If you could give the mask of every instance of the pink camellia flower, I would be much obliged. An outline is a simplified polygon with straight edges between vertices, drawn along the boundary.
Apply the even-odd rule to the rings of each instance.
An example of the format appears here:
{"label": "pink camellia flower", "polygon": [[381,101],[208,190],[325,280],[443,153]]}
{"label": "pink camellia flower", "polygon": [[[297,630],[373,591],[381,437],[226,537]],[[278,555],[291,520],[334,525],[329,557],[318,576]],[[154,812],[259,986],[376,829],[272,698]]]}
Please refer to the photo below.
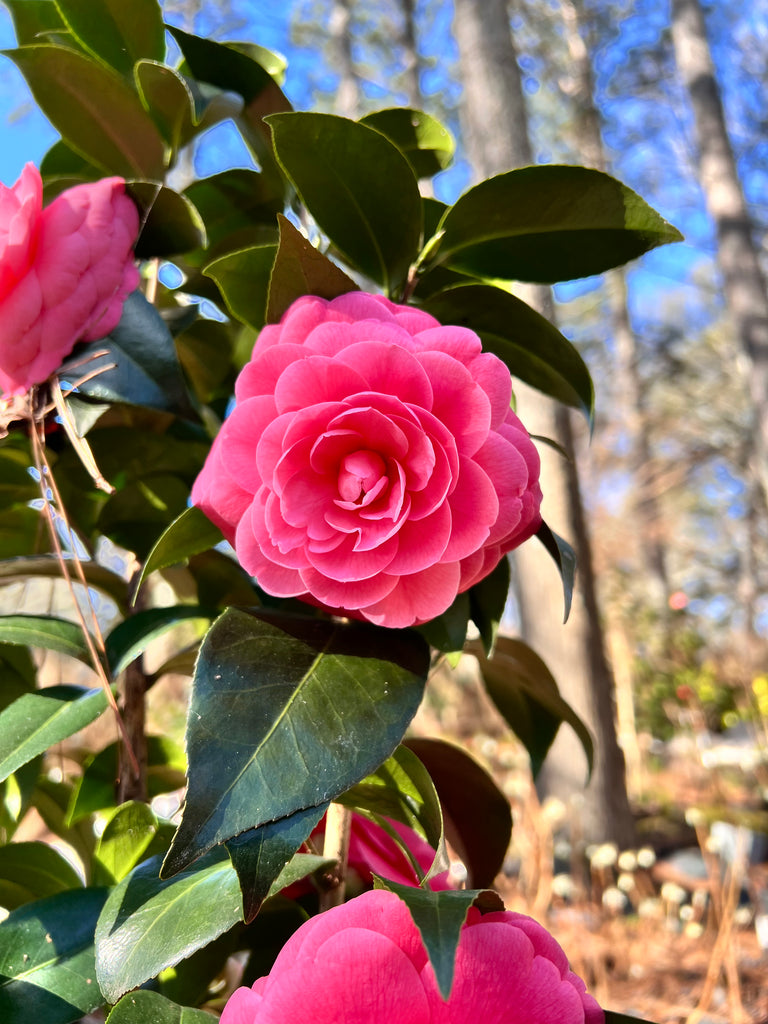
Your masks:
{"label": "pink camellia flower", "polygon": [[421,938],[404,903],[392,893],[378,889],[306,921],[285,944],[268,976],[258,979],[252,988],[238,988],[227,1003],[220,1024],[284,1024],[310,1018],[314,1024],[579,1024],[602,1024],[605,1014],[586,991],[583,981],[570,971],[565,954],[554,938],[533,919],[510,911],[482,915],[473,907],[460,936],[453,987],[448,1001],[442,999]]}
{"label": "pink camellia flower", "polygon": [[525,429],[510,408],[511,380],[508,369],[496,356],[482,352],[479,336],[464,327],[443,326],[424,311],[396,304],[379,295],[352,292],[328,301],[308,295],[293,302],[278,325],[264,327],[236,384],[236,406],[222,428],[192,491],[192,499],[222,530],[246,570],[273,596],[296,597],[388,627],[405,627],[430,620],[447,609],[455,597],[486,576],[506,553],[532,535],[540,525],[539,457]]}
{"label": "pink camellia flower", "polygon": [[123,180],[115,177],[76,186],[61,193],[47,208],[42,208],[42,183],[37,167],[28,163],[12,188],[0,184],[0,394],[20,395],[55,371],[78,341],[91,341],[106,336],[118,323],[126,295],[136,288],[139,279],[131,250],[139,229],[138,209],[125,193]]}

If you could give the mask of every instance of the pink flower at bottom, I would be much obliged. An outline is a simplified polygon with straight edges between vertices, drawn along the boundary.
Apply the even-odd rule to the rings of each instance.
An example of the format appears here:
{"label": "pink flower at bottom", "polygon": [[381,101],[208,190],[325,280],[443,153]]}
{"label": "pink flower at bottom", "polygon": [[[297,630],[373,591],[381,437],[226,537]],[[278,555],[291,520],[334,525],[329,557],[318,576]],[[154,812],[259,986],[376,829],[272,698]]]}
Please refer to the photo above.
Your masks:
{"label": "pink flower at bottom", "polygon": [[123,179],[114,177],[66,189],[43,210],[41,178],[36,166],[27,164],[17,182],[10,188],[0,184],[0,395],[20,395],[55,371],[78,341],[91,341],[107,336],[119,322],[124,300],[138,285],[139,278],[131,250],[139,229],[138,209],[125,193]]}
{"label": "pink flower at bottom", "polygon": [[314,1024],[526,1024],[602,1024],[605,1014],[586,991],[583,981],[570,971],[564,952],[554,938],[533,919],[508,911],[483,915],[472,907],[460,937],[453,990],[447,1002],[442,999],[422,941],[405,904],[389,891],[371,891],[304,923],[287,942],[268,975],[256,981],[252,988],[241,987],[232,995],[221,1016],[221,1024],[280,1024],[307,1019]]}
{"label": "pink flower at bottom", "polygon": [[236,406],[219,433],[192,491],[192,499],[232,542],[240,562],[266,592],[279,597],[294,597],[393,629],[426,622],[444,612],[457,596],[488,575],[508,552],[530,537],[540,526],[539,456],[524,426],[510,408],[511,376],[504,362],[482,349],[480,338],[467,328],[442,325],[425,311],[393,303],[383,296],[353,291],[328,301],[311,295],[297,299],[277,324],[264,327],[235,386]]}

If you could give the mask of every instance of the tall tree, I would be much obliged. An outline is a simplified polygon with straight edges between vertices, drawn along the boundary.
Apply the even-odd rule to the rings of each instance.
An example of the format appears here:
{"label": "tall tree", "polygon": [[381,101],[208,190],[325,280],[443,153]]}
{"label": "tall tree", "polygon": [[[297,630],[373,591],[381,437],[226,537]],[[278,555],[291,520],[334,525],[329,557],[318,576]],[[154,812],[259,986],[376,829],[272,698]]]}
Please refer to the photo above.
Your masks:
{"label": "tall tree", "polygon": [[677,66],[689,94],[695,122],[700,183],[717,232],[717,257],[722,276],[724,297],[747,362],[749,389],[755,417],[756,472],[764,494],[768,499],[768,294],[752,233],[753,228],[737,169],[707,37],[704,15],[699,0],[672,0],[672,35]]}
{"label": "tall tree", "polygon": [[[575,454],[576,445],[570,414],[539,394],[517,386],[518,408],[532,433],[558,438],[569,456],[565,461],[548,448],[542,450],[542,486],[545,491],[546,513],[554,528],[575,540],[580,564],[579,582],[569,623],[562,627],[560,620],[562,601],[557,578],[546,563],[546,555],[534,545],[524,545],[516,558],[518,594],[523,635],[549,664],[566,697],[589,724],[597,739],[597,758],[581,812],[583,833],[591,839],[612,839],[623,845],[633,842],[633,823],[626,792],[624,758],[616,738],[613,680],[606,661],[592,569],[589,538],[581,498]],[[511,32],[506,0],[454,0],[454,31],[460,57],[466,119],[466,149],[477,174],[484,177],[533,162],[521,77]],[[585,765],[573,737],[562,729],[544,767],[544,783],[548,790],[567,798],[583,790]],[[553,305],[550,290],[536,287],[522,295],[553,319]]]}

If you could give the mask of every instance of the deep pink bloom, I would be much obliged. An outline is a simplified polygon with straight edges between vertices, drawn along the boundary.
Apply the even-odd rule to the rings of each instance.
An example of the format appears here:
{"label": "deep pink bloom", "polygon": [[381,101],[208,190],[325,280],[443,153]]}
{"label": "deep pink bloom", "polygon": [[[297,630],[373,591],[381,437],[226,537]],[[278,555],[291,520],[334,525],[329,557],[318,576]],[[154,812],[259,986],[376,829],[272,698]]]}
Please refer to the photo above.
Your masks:
{"label": "deep pink bloom", "polygon": [[447,1002],[443,1001],[418,932],[404,903],[395,894],[380,890],[367,893],[305,922],[285,944],[269,975],[256,981],[252,988],[241,987],[232,995],[221,1017],[221,1024],[281,1024],[310,1018],[314,1024],[506,1024],[602,1024],[605,1016],[595,1000],[586,993],[584,982],[570,971],[564,952],[554,938],[533,919],[510,911],[480,915],[473,907],[460,936],[453,989]]}
{"label": "deep pink bloom", "polygon": [[[382,826],[369,820],[358,813],[353,813],[351,821],[350,842],[348,857],[348,868],[365,885],[373,885],[373,873],[393,882],[416,886],[419,882],[412,865],[401,848]],[[414,829],[395,821],[389,821],[389,826],[396,831],[418,863],[425,875],[431,868],[436,852]],[[282,892],[291,899],[312,890],[312,884],[307,878],[292,885]],[[449,872],[445,871],[430,879],[429,886],[434,891],[452,888]],[[312,832],[311,838],[321,847],[325,832],[325,816]]]}
{"label": "deep pink bloom", "polygon": [[443,612],[458,594],[486,576],[506,553],[532,535],[540,524],[539,456],[524,427],[510,409],[511,381],[508,369],[496,356],[482,352],[480,338],[467,328],[442,326],[426,312],[393,303],[382,296],[353,292],[328,301],[309,295],[294,301],[278,325],[265,326],[236,384],[236,407],[223,426],[192,492],[192,499],[223,531],[244,567],[270,595],[300,598],[392,628],[426,622]]}
{"label": "deep pink bloom", "polygon": [[42,183],[37,167],[28,163],[12,188],[0,184],[0,394],[18,395],[41,382],[57,369],[78,341],[90,341],[106,336],[118,323],[126,295],[136,288],[139,279],[131,250],[139,229],[138,209],[125,193],[123,179],[113,177],[67,189],[43,210]]}

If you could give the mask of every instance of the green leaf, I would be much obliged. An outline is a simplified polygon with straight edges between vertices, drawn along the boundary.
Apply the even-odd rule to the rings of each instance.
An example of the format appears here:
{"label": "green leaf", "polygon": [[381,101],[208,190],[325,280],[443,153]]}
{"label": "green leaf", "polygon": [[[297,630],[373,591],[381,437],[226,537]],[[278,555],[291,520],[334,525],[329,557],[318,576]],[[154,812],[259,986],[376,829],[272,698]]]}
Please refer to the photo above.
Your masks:
{"label": "green leaf", "polygon": [[269,116],[277,158],[297,190],[303,202],[322,230],[350,264],[393,294],[406,278],[410,265],[417,255],[422,229],[422,207],[417,182],[407,161],[397,148],[378,132],[362,124],[328,114],[292,113]]}
{"label": "green leaf", "polygon": [[161,859],[156,856],[141,864],[112,890],[96,927],[96,975],[106,999],[111,1002],[211,942],[242,918],[242,905],[237,876],[224,849],[212,851],[193,868],[165,881],[157,877]]}
{"label": "green leaf", "polygon": [[41,534],[41,524],[39,511],[31,507],[18,506],[4,510],[0,519],[0,562],[25,556],[31,551],[38,551],[40,547],[48,545],[48,538]]}
{"label": "green leaf", "polygon": [[570,544],[552,531],[546,523],[542,522],[536,535],[555,561],[562,579],[564,594],[564,623],[567,622],[572,604],[576,567],[576,555]]}
{"label": "green leaf", "polygon": [[73,622],[46,615],[0,615],[0,642],[31,646],[54,651],[76,658],[88,665],[92,665],[90,653],[80,626]]}
{"label": "green leaf", "polygon": [[104,999],[95,978],[93,940],[95,923],[108,893],[104,889],[80,888],[27,904],[9,915],[0,925],[0,1020],[16,1024],[70,1024],[103,1004]]}
{"label": "green leaf", "polygon": [[56,0],[57,7],[67,26],[79,43],[93,55],[124,75],[131,75],[135,62],[142,57],[162,61],[165,55],[165,34],[160,7],[156,0],[131,0],[130,5],[121,0]]}
{"label": "green leaf", "polygon": [[[119,763],[119,743],[115,742],[105,747],[86,761],[82,774],[75,782],[67,812],[66,822],[70,825],[91,814],[113,806],[115,786]],[[146,737],[147,755],[146,777],[148,796],[150,800],[159,794],[181,788],[185,784],[186,762],[183,750],[172,739],[150,735]]]}
{"label": "green leaf", "polygon": [[434,619],[416,627],[419,633],[424,636],[428,643],[439,651],[450,653],[462,650],[466,637],[470,614],[470,600],[468,592],[458,594],[447,610]]}
{"label": "green leaf", "polygon": [[94,864],[93,883],[97,885],[112,885],[123,880],[142,858],[158,831],[158,820],[146,802],[128,801],[115,809],[97,843],[94,853]]}
{"label": "green leaf", "polygon": [[[181,870],[212,846],[244,831],[333,799],[375,768],[394,751],[419,704],[429,664],[429,648],[415,632],[377,628],[365,624],[245,612],[231,607],[215,622],[201,646],[196,669],[187,728],[189,783],[181,824],[162,870],[166,876]],[[274,785],[275,771],[279,773],[280,787]]]}
{"label": "green leaf", "polygon": [[486,655],[490,655],[493,648],[509,594],[510,578],[510,567],[509,560],[505,555],[492,572],[469,590],[470,616],[478,630]]}
{"label": "green leaf", "polygon": [[483,181],[462,195],[445,214],[439,227],[443,234],[434,262],[480,277],[544,283],[548,284],[593,275],[623,264],[657,246],[681,240],[683,236],[629,188],[603,172],[582,167],[559,165],[539,165],[512,170]]}
{"label": "green leaf", "polygon": [[480,644],[472,643],[468,650],[477,657],[487,692],[511,728],[528,750],[534,776],[538,773],[561,723],[565,722],[571,726],[579,739],[587,758],[589,775],[592,771],[594,752],[591,734],[577,714],[561,696],[555,681],[546,665],[536,653],[522,641],[507,637],[498,637],[493,655],[489,659],[485,657]]}
{"label": "green leaf", "polygon": [[102,176],[102,172],[89,161],[69,147],[63,140],[59,139],[49,149],[44,156],[40,164],[40,172],[44,182],[44,202],[50,201],[50,191],[52,178],[58,195],[60,179],[96,180]]}
{"label": "green leaf", "polygon": [[276,192],[271,182],[264,175],[252,170],[241,168],[233,168],[212,176],[197,180],[187,187],[183,194],[193,203],[205,223],[209,247],[218,254],[243,249],[266,240],[258,234],[266,227],[276,228],[276,216],[283,208],[283,197]]}
{"label": "green leaf", "polygon": [[[57,555],[23,556],[0,561],[0,583],[5,584],[23,581],[30,578],[38,578],[61,579],[61,568]],[[127,610],[127,586],[123,578],[95,562],[83,560],[81,565],[89,586],[99,590],[113,599],[121,610]]]}
{"label": "green leaf", "polygon": [[84,865],[90,865],[96,841],[91,820],[87,820],[71,828],[65,824],[66,810],[71,800],[72,786],[68,781],[57,782],[43,775],[38,777],[32,796],[31,804],[40,816],[49,831],[63,840],[74,849]]}
{"label": "green leaf", "polygon": [[[238,876],[242,896],[244,920],[248,923],[256,917],[274,882],[292,859],[298,848],[308,837],[327,809],[327,803],[322,805],[299,811],[286,818],[247,831],[226,841],[225,845]],[[316,857],[319,866],[324,860]]]}
{"label": "green leaf", "polygon": [[230,253],[211,262],[203,268],[203,272],[215,281],[223,295],[229,310],[233,316],[257,330],[265,325],[270,276],[277,249],[276,245],[261,245]]}
{"label": "green leaf", "polygon": [[394,893],[406,904],[423,941],[443,999],[448,1000],[453,982],[456,951],[459,941],[461,929],[473,904],[477,904],[481,909],[495,911],[504,909],[501,899],[496,892],[489,890],[440,891],[436,892],[379,879],[374,876],[376,888],[384,888]]}
{"label": "green leaf", "polygon": [[53,686],[37,692],[24,694],[0,713],[0,781],[55,743],[72,735],[96,719],[107,707],[107,699],[102,689],[89,690],[74,686]]}
{"label": "green leaf", "polygon": [[169,525],[157,541],[145,561],[136,589],[137,594],[146,577],[151,573],[183,561],[192,555],[207,551],[223,540],[220,529],[213,524],[202,511],[194,506],[190,506]]}
{"label": "green leaf", "polygon": [[65,26],[54,0],[4,0],[5,5],[10,11],[18,44],[22,46],[39,42],[46,34],[63,31]]}
{"label": "green leaf", "polygon": [[165,147],[157,128],[142,106],[137,95],[125,81],[105,66],[82,54],[60,46],[33,45],[2,52],[18,66],[43,112],[70,147],[107,173],[146,179],[162,177],[165,165]]}
{"label": "green leaf", "polygon": [[360,122],[380,132],[404,154],[417,178],[431,177],[451,164],[455,150],[455,141],[448,130],[436,119],[423,111],[406,108],[390,108],[368,114],[361,118]]}
{"label": "green leaf", "polygon": [[150,114],[167,144],[175,154],[196,132],[196,122],[194,98],[185,80],[178,72],[161,62],[150,60],[138,60],[133,71],[137,90],[145,110]]}
{"label": "green leaf", "polygon": [[329,300],[353,290],[358,290],[358,286],[335,263],[319,252],[283,215],[278,215],[280,230],[280,239],[270,280],[268,304],[266,318],[268,323],[277,323],[294,300],[304,295],[312,295]]}
{"label": "green leaf", "polygon": [[171,1024],[211,1024],[217,1018],[203,1010],[178,1005],[160,994],[152,991],[140,990],[125,995],[113,1008],[107,1018],[107,1024]]}
{"label": "green leaf", "polygon": [[[137,290],[127,297],[120,322],[110,335],[77,352],[74,358],[81,358],[84,351],[103,352],[107,354],[89,360],[89,372],[100,371],[93,378],[79,385],[80,393],[102,401],[126,403],[156,409],[194,418],[193,412],[170,332],[156,308]],[[61,372],[68,373],[66,363]]]}
{"label": "green leaf", "polygon": [[74,869],[56,849],[46,843],[37,841],[12,843],[0,848],[0,905],[11,911],[30,901],[51,896],[61,892],[82,887],[82,881]]}
{"label": "green leaf", "polygon": [[406,747],[417,756],[432,779],[445,815],[447,840],[461,858],[469,872],[468,886],[481,888],[491,886],[502,867],[509,845],[512,829],[512,816],[509,802],[485,769],[461,748],[444,740],[413,737],[405,741]]}
{"label": "green leaf", "polygon": [[134,181],[127,184],[127,191],[139,209],[141,217],[141,230],[135,246],[135,256],[140,259],[148,259],[158,257],[170,257],[205,245],[206,240],[205,227],[197,210],[185,196],[157,183],[142,181]]}
{"label": "green leaf", "polygon": [[25,504],[40,497],[40,486],[33,478],[29,470],[31,463],[31,458],[28,452],[3,446],[0,450],[0,509],[7,509],[17,504]]}
{"label": "green leaf", "polygon": [[481,337],[484,350],[492,352],[505,362],[513,376],[564,403],[581,410],[591,423],[594,406],[594,391],[589,371],[575,347],[550,322],[521,300],[502,289],[480,283],[456,286],[430,296],[422,306],[442,323],[469,327]]}
{"label": "green leaf", "polygon": [[176,605],[168,607],[146,609],[135,613],[121,622],[110,632],[105,642],[107,657],[113,676],[117,676],[157,638],[165,634],[179,623],[191,620],[207,620],[209,623],[216,614],[197,605]]}

